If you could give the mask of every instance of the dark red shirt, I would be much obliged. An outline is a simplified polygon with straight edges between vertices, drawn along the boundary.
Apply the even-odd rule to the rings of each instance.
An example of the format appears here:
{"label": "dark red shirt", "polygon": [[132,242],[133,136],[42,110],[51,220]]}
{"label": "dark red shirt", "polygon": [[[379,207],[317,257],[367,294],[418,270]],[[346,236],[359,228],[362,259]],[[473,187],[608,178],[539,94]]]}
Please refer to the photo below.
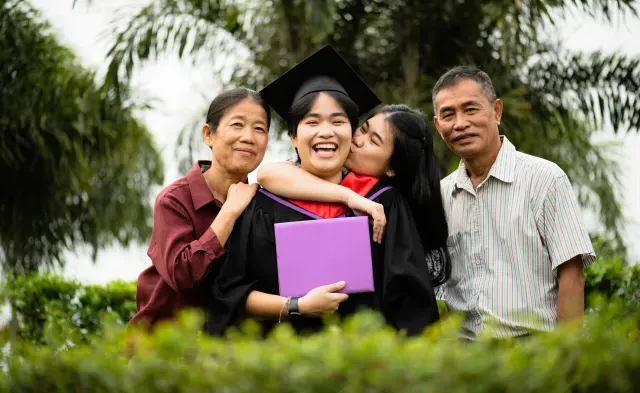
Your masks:
{"label": "dark red shirt", "polygon": [[207,161],[198,161],[184,178],[179,179],[162,190],[156,199],[154,209],[154,223],[148,253],[153,265],[141,273],[138,279],[136,296],[137,312],[130,323],[143,322],[152,326],[160,321],[173,318],[178,310],[189,307],[202,307],[208,294],[204,292],[205,286],[200,285],[212,270],[218,259],[224,255],[225,250],[210,226],[220,210],[222,204],[214,198],[202,174],[211,164]]}

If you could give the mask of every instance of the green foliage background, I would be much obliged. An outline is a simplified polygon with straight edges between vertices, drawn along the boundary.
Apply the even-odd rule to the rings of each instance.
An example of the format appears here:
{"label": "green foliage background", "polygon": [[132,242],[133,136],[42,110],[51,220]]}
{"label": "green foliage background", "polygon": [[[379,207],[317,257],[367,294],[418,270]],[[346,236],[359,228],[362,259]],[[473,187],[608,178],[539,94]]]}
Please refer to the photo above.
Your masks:
{"label": "green foliage background", "polygon": [[[0,267],[7,272],[0,288],[0,304],[10,304],[14,323],[0,328],[0,393],[27,392],[336,392],[640,392],[640,265],[629,265],[619,256],[625,251],[620,237],[621,209],[615,191],[619,171],[607,147],[594,144],[591,136],[609,122],[618,133],[640,130],[640,59],[625,56],[567,52],[560,43],[541,39],[544,28],[575,8],[610,23],[615,15],[637,16],[637,3],[630,0],[425,1],[401,0],[152,0],[131,17],[114,25],[107,77],[102,82],[56,39],[49,25],[27,1],[6,0],[0,3],[0,175],[9,188],[0,195]],[[233,71],[225,86],[242,85],[258,88],[328,42],[337,48],[387,102],[405,102],[431,115],[430,88],[441,73],[459,63],[474,63],[489,72],[506,106],[503,130],[520,150],[556,161],[570,176],[583,206],[595,208],[609,235],[595,241],[600,259],[586,270],[587,316],[583,326],[570,326],[520,342],[483,339],[472,345],[460,343],[456,335],[460,316],[450,315],[418,339],[407,339],[383,327],[379,318],[367,312],[309,338],[296,337],[285,323],[267,340],[258,340],[252,323],[225,339],[211,340],[200,333],[201,318],[188,312],[178,324],[161,326],[152,336],[132,332],[125,338],[125,326],[135,312],[135,283],[119,281],[103,285],[88,285],[49,274],[33,274],[41,268],[63,263],[61,253],[87,243],[95,251],[113,242],[124,244],[149,238],[152,189],[162,182],[162,165],[149,133],[134,115],[138,106],[129,99],[128,83],[135,68],[165,52],[200,62],[218,58],[234,59]],[[458,160],[440,143],[443,174],[451,170]],[[124,343],[134,341],[135,356],[130,360]],[[183,133],[183,143],[193,147],[194,137]]]}
{"label": "green foliage background", "polygon": [[39,269],[63,264],[62,252],[87,244],[95,251],[115,242],[126,245],[134,241],[147,241],[151,231],[152,198],[156,186],[162,184],[164,168],[149,132],[135,116],[136,105],[126,99],[127,87],[122,85],[117,96],[112,88],[101,87],[92,71],[83,67],[72,51],[59,43],[50,26],[27,1],[8,0],[0,2],[0,175],[3,185],[0,197],[0,272],[26,274]]}

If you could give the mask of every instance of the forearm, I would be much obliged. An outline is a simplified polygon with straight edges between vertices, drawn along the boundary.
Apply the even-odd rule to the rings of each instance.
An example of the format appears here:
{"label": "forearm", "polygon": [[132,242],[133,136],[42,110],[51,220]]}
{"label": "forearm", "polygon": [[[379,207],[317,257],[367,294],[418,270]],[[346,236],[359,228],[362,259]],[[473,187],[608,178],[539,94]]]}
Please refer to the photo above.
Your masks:
{"label": "forearm", "polygon": [[558,299],[557,310],[558,322],[564,324],[580,318],[584,315],[584,287],[585,283],[581,260],[573,261],[565,262],[565,266],[560,265],[558,275]]}
{"label": "forearm", "polygon": [[273,163],[262,166],[259,170],[257,176],[257,180],[260,185],[273,193],[289,198],[322,202],[333,202],[346,204],[352,191],[347,188],[321,179],[293,165],[284,163]]}
{"label": "forearm", "polygon": [[584,314],[584,286],[573,285],[570,287],[560,287],[558,295],[558,323],[567,323],[583,316]]}
{"label": "forearm", "polygon": [[287,301],[286,297],[279,296],[257,291],[253,291],[248,294],[246,305],[246,312],[252,317],[266,319],[279,319],[281,316],[284,321],[288,314],[288,309],[285,305]]}
{"label": "forearm", "polygon": [[168,198],[164,198],[157,203],[154,209],[154,231],[151,242],[150,255],[153,264],[164,281],[177,292],[192,288],[200,282],[210,270],[211,265],[217,262],[220,257],[225,254],[225,250],[214,230],[208,229],[198,238],[193,239],[193,222],[182,206],[178,203]]}
{"label": "forearm", "polygon": [[219,262],[220,257],[225,254],[225,249],[219,242],[215,233],[208,230],[199,238],[189,243],[185,246],[180,242],[172,242],[153,251],[151,255],[152,262],[165,282],[169,284],[176,292],[192,288],[200,282],[210,270],[211,265]]}
{"label": "forearm", "polygon": [[210,227],[216,235],[221,245],[224,246],[226,243],[232,231],[239,214],[225,210],[224,205],[223,207],[210,226]]}
{"label": "forearm", "polygon": [[156,267],[163,278],[174,290],[178,291],[191,288],[198,284],[210,270],[209,268],[212,263],[217,263],[217,259],[225,253],[224,245],[228,239],[239,215],[228,211],[223,207],[210,226],[211,230],[207,230],[200,238],[183,246],[182,239],[186,230],[192,231],[192,228],[185,228],[179,231],[173,227],[175,231],[161,241],[164,245],[160,248],[165,251],[157,258],[152,258]]}

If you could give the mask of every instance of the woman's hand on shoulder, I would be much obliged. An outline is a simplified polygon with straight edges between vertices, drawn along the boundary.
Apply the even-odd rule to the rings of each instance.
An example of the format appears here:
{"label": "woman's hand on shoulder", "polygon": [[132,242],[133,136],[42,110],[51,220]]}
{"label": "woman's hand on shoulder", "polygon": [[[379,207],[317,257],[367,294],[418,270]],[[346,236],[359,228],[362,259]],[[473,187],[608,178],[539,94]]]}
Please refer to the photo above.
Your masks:
{"label": "woman's hand on shoulder", "polygon": [[373,223],[373,241],[380,244],[382,240],[386,225],[386,216],[384,210],[384,206],[368,199],[352,191],[347,199],[347,206],[357,214],[355,215],[369,215]]}
{"label": "woman's hand on shoulder", "polygon": [[241,182],[231,185],[228,191],[227,196],[222,208],[235,216],[240,216],[253,198],[258,189],[258,183],[250,184],[246,184]]}

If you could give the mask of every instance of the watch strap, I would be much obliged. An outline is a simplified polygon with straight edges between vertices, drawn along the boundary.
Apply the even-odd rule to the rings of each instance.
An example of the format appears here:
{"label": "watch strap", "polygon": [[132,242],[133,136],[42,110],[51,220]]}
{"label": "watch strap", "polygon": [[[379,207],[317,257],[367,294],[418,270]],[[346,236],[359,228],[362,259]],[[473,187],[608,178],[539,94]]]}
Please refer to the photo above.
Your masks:
{"label": "watch strap", "polygon": [[298,306],[298,301],[299,297],[291,297],[288,308],[288,315],[301,315]]}

